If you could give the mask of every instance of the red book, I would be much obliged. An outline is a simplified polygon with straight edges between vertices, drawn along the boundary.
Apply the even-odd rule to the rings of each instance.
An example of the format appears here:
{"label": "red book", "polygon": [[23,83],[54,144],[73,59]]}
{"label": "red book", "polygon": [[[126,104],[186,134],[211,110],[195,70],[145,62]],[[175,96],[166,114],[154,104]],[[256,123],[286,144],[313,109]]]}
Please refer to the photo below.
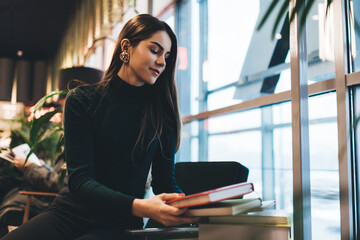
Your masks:
{"label": "red book", "polygon": [[228,199],[239,197],[254,191],[253,183],[239,183],[237,184],[231,185],[215,189],[202,192],[181,197],[168,201],[167,204],[178,208],[182,208],[201,205],[222,201]]}

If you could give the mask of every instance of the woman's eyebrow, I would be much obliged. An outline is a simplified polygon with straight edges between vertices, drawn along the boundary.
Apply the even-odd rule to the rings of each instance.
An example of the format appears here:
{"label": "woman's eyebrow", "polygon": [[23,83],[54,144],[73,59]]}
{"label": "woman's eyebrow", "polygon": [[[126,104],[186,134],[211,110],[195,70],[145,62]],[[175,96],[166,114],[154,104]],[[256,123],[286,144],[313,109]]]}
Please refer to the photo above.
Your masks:
{"label": "woman's eyebrow", "polygon": [[[164,50],[164,49],[159,43],[155,42],[150,42],[156,45],[162,50]],[[169,53],[171,52],[166,52]]]}

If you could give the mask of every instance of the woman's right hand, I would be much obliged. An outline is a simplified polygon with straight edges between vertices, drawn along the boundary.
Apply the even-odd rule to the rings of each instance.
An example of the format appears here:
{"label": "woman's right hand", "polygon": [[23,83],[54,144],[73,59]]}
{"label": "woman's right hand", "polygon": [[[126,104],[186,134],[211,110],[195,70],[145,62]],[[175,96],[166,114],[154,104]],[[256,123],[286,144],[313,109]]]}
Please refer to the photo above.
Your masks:
{"label": "woman's right hand", "polygon": [[184,208],[180,209],[166,204],[166,201],[182,196],[182,194],[174,193],[169,194],[163,193],[148,199],[136,199],[133,201],[132,210],[133,215],[139,217],[143,217],[150,218],[161,223],[166,226],[174,226],[189,223],[196,222],[200,219],[196,217],[185,217],[180,215],[184,213],[188,209]]}
{"label": "woman's right hand", "polygon": [[15,167],[22,171],[26,170],[24,169],[27,168],[30,164],[31,162],[28,158],[28,162],[27,160],[25,164],[25,162],[26,158],[17,156],[15,156],[14,161],[14,163],[13,161]]}

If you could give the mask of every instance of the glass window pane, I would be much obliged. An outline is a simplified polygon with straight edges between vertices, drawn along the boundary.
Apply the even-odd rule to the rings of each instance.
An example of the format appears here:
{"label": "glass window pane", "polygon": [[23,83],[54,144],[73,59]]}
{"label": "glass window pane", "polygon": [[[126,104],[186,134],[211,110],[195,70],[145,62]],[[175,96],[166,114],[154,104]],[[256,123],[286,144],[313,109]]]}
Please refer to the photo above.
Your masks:
{"label": "glass window pane", "polygon": [[291,122],[291,102],[285,102],[285,103],[273,105],[273,123],[276,124],[290,124]]}
{"label": "glass window pane", "polygon": [[309,101],[311,102],[311,105],[309,105],[309,119],[311,120],[325,118],[331,118],[335,121],[337,120],[332,118],[337,117],[337,107],[336,109],[337,104],[336,100],[336,96],[335,92],[332,93],[319,95],[315,97],[311,97]]}
{"label": "glass window pane", "polygon": [[306,23],[306,33],[308,61],[308,79],[309,84],[335,77],[334,54],[334,34],[333,13],[332,4],[328,11],[326,15],[327,1],[321,0],[316,0],[314,4],[309,13]]}
{"label": "glass window pane", "polygon": [[353,68],[351,69],[355,72],[360,70],[360,15],[358,14],[360,11],[360,1],[349,1],[350,3],[350,16],[349,21],[350,21],[349,25],[349,29],[351,38],[350,40],[351,46],[351,51],[350,55],[352,56],[352,62]]}
{"label": "glass window pane", "polygon": [[339,190],[338,152],[338,142],[336,116],[336,96],[334,92],[325,94],[309,98],[309,112],[310,124],[309,128],[310,146],[310,168],[311,192],[312,239],[340,239],[340,213]]}
{"label": "glass window pane", "polygon": [[257,192],[261,193],[262,189],[261,174],[261,135],[260,131],[253,131],[249,132],[245,132],[233,134],[215,135],[209,137],[209,151],[208,155],[209,161],[235,161],[239,162],[250,169],[248,181],[254,183],[254,187]]}
{"label": "glass window pane", "polygon": [[207,122],[209,134],[214,133],[225,132],[229,133],[233,131],[241,130],[245,130],[251,128],[259,128],[261,124],[261,118],[260,113],[261,115],[260,108],[252,110],[241,112],[209,118]]}
{"label": "glass window pane", "polygon": [[[266,11],[272,0],[266,0],[262,1],[232,0],[226,1],[226,4],[220,1],[214,0],[208,0],[208,39],[207,50],[207,59],[200,64],[203,71],[203,81],[207,82],[208,94],[208,110],[211,110],[231,105],[271,93],[289,90],[290,84],[289,63],[286,59],[288,55],[288,40],[281,35],[283,25],[287,25],[285,18],[281,22],[279,31],[273,40],[270,33],[273,26],[276,16],[271,16],[262,29],[257,30],[257,25]],[[226,89],[218,89],[230,84]]]}
{"label": "glass window pane", "polygon": [[[355,153],[356,151],[355,162],[359,163],[360,159],[360,129],[359,124],[360,126],[360,86],[359,86],[355,88],[354,89],[354,109],[355,117],[354,122],[356,123],[355,134]],[[355,173],[358,175],[354,178],[357,179],[357,183],[355,183],[357,187],[357,196],[359,196],[360,192],[360,164],[357,164],[356,163]],[[356,219],[359,219],[360,209],[360,201],[357,201],[357,208]]]}
{"label": "glass window pane", "polygon": [[198,160],[198,156],[199,142],[197,137],[195,137],[191,139],[191,161],[193,162],[197,162]]}
{"label": "glass window pane", "polygon": [[[254,31],[259,12],[259,1],[235,0],[227,0],[225,5],[224,1],[212,0],[208,0],[208,59],[206,63],[206,67],[208,79],[208,88],[213,89],[239,80],[240,72],[244,62],[250,43],[253,31]],[[236,23],[235,25],[228,23]]]}
{"label": "glass window pane", "polygon": [[275,192],[276,208],[286,210],[290,215],[293,211],[293,185],[292,154],[292,130],[290,125],[286,127],[281,127],[274,129],[274,166],[275,182],[275,186],[274,190]]}
{"label": "glass window pane", "polygon": [[217,109],[236,104],[242,102],[242,101],[238,99],[234,99],[235,87],[230,87],[232,88],[224,89],[225,90],[215,92],[209,95],[207,100],[208,109],[209,111]]}

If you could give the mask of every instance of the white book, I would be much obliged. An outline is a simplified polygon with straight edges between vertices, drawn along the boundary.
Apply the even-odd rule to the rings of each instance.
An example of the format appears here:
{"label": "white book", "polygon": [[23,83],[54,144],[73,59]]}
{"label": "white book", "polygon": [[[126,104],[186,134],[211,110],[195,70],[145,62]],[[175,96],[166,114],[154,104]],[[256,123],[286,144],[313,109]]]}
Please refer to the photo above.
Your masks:
{"label": "white book", "polygon": [[289,215],[285,211],[281,210],[262,210],[264,211],[250,212],[244,214],[240,214],[233,216],[219,216],[209,217],[209,223],[224,224],[247,224],[268,225],[272,225],[287,226],[291,225],[291,220]]}
{"label": "white book", "polygon": [[[26,157],[30,151],[30,148],[28,144],[24,143],[13,148],[5,151],[2,151],[0,154],[0,158],[1,158],[8,161],[13,163],[13,158],[14,160],[15,155],[23,158],[27,158]],[[37,156],[33,153],[32,153],[28,159],[28,161],[37,165],[40,166],[42,165],[40,161]]]}
{"label": "white book", "polygon": [[252,209],[260,208],[262,204],[261,198],[253,198],[251,199],[231,199],[211,204],[204,205],[190,208],[186,211],[184,215],[189,216],[219,216],[234,215],[246,212]]}

